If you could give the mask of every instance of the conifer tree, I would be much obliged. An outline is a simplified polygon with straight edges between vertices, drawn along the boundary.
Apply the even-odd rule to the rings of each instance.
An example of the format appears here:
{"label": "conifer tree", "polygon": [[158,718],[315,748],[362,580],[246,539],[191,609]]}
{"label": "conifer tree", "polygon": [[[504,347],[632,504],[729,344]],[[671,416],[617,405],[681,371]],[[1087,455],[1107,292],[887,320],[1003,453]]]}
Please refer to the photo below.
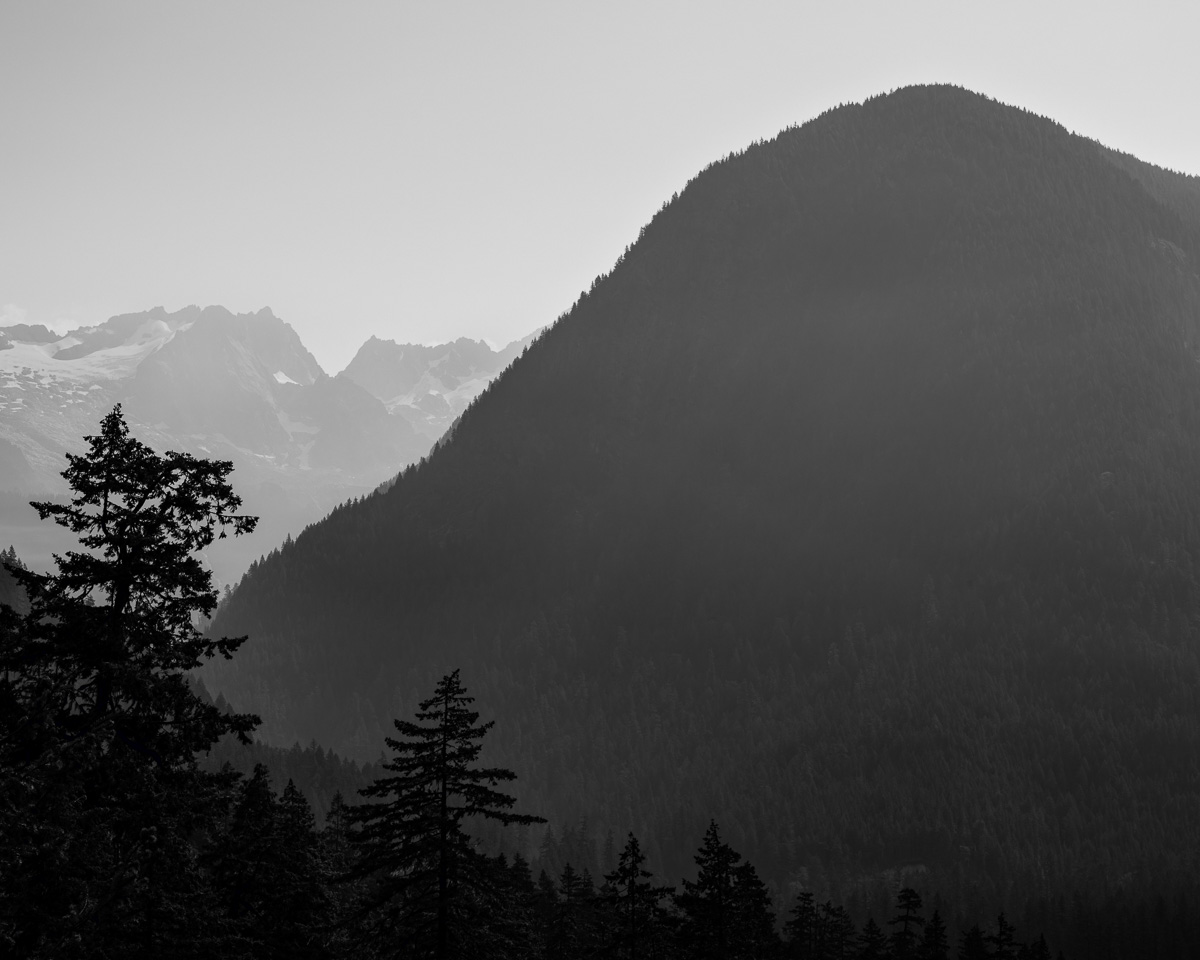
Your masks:
{"label": "conifer tree", "polygon": [[787,956],[793,960],[809,960],[817,956],[818,915],[812,891],[800,891],[790,917],[784,924],[784,933],[787,952]]}
{"label": "conifer tree", "polygon": [[490,722],[481,725],[456,671],[442,678],[431,697],[420,704],[414,721],[393,721],[399,736],[386,741],[394,756],[382,765],[387,774],[359,792],[371,802],[356,807],[351,811],[360,858],[351,875],[371,878],[373,889],[364,931],[376,946],[411,957],[466,958],[478,955],[478,938],[487,927],[490,913],[495,909],[495,871],[464,830],[464,822],[476,816],[508,825],[544,822],[540,817],[510,812],[516,799],[494,788],[516,778],[508,769],[475,767]]}
{"label": "conifer tree", "polygon": [[660,903],[673,892],[673,888],[653,883],[652,874],[644,868],[645,856],[636,837],[631,832],[619,857],[616,869],[605,877],[607,890],[606,897],[613,922],[612,944],[615,956],[631,960],[651,956],[662,938],[665,913]]}
{"label": "conifer tree", "polygon": [[979,925],[975,924],[964,932],[961,936],[957,955],[959,960],[989,960],[989,953],[985,936]]}
{"label": "conifer tree", "polygon": [[280,933],[276,938],[276,948],[293,960],[322,956],[325,930],[332,917],[332,902],[326,888],[314,818],[309,803],[290,778],[279,799],[277,807],[276,829],[280,868],[273,883],[273,924]]}
{"label": "conifer tree", "polygon": [[920,960],[947,960],[949,953],[949,943],[945,924],[942,920],[939,912],[935,909],[924,929],[919,950]]}
{"label": "conifer tree", "polygon": [[873,918],[868,918],[863,928],[859,941],[858,960],[885,960],[888,956],[888,939]]}
{"label": "conifer tree", "polygon": [[539,920],[537,897],[537,888],[533,880],[529,864],[522,854],[518,852],[513,855],[507,870],[507,910],[514,924],[522,931],[521,937],[528,946],[528,955],[539,956],[544,952],[545,931]]}
{"label": "conifer tree", "polygon": [[544,868],[539,871],[533,896],[533,912],[542,943],[548,943],[551,936],[555,917],[558,909],[559,897],[558,891],[554,882]]}
{"label": "conifer tree", "polygon": [[858,935],[852,919],[844,906],[827,901],[821,906],[818,939],[818,949],[817,956],[827,957],[833,960],[848,960],[855,955],[858,947]]}
{"label": "conifer tree", "polygon": [[327,928],[332,921],[332,905],[325,886],[313,816],[307,801],[290,780],[280,797],[274,794],[266,766],[257,763],[252,775],[241,784],[226,830],[217,837],[209,859],[229,928],[246,954],[255,958],[287,958],[291,960],[316,960],[326,955]]}
{"label": "conifer tree", "polygon": [[268,922],[266,898],[276,871],[275,864],[278,855],[276,800],[270,786],[269,773],[264,765],[256,764],[252,775],[241,784],[228,826],[218,841],[218,847],[212,856],[212,870],[229,923],[243,941],[254,945],[255,952],[264,949],[261,939]]}
{"label": "conifer tree", "polygon": [[686,918],[680,931],[681,945],[686,956],[698,958],[725,958],[730,955],[735,923],[734,869],[742,857],[721,840],[717,824],[711,821],[695,859],[698,868],[696,881],[682,880],[682,891],[675,895],[675,903],[683,912]]}
{"label": "conifer tree", "polygon": [[104,418],[84,455],[69,454],[64,476],[73,492],[69,503],[34,502],[39,517],[52,519],[78,536],[83,549],[56,556],[57,572],[45,575],[10,566],[30,604],[27,614],[0,623],[0,794],[0,831],[8,854],[0,872],[0,928],[8,929],[13,954],[126,955],[172,949],[165,941],[199,919],[203,898],[190,838],[210,828],[222,805],[219,795],[232,779],[198,771],[194,757],[229,732],[246,742],[258,718],[222,712],[194,692],[188,676],[208,658],[233,654],[241,639],[209,638],[194,626],[215,609],[216,591],[197,554],[219,537],[250,532],[256,519],[239,514],[240,501],[226,481],[233,465],[173,452],[160,455],[130,436],[119,406]]}
{"label": "conifer tree", "polygon": [[585,871],[578,874],[569,862],[564,866],[559,883],[560,896],[556,905],[547,944],[545,957],[567,960],[585,955],[595,949],[596,945],[592,942],[594,922],[593,902],[595,891],[590,875]]}
{"label": "conifer tree", "polygon": [[350,942],[348,926],[355,904],[362,895],[361,881],[354,882],[347,879],[354,862],[355,851],[351,841],[348,808],[341,793],[335,792],[326,815],[324,827],[318,838],[318,850],[323,885],[328,902],[328,918],[324,928],[323,939],[326,951],[334,955],[339,955],[347,950]]}
{"label": "conifer tree", "polygon": [[776,918],[772,907],[770,895],[752,863],[743,860],[734,870],[735,934],[741,953],[750,960],[760,960],[773,955],[779,944],[779,939],[775,929]]}
{"label": "conifer tree", "polygon": [[680,948],[685,956],[700,958],[734,958],[763,956],[772,951],[778,942],[774,927],[775,919],[768,894],[754,867],[720,839],[719,830],[715,822],[711,822],[695,859],[698,869],[696,881],[683,880],[683,890],[673,898],[685,917],[678,934]]}
{"label": "conifer tree", "polygon": [[986,938],[991,947],[990,956],[994,960],[1016,960],[1017,950],[1015,935],[1015,928],[1008,921],[1003,911],[997,918],[997,927],[995,932]]}
{"label": "conifer tree", "polygon": [[923,904],[920,897],[912,888],[904,887],[899,893],[897,899],[897,915],[888,922],[894,929],[891,938],[893,955],[899,960],[911,957],[916,947],[919,933],[923,928],[925,922],[919,913]]}

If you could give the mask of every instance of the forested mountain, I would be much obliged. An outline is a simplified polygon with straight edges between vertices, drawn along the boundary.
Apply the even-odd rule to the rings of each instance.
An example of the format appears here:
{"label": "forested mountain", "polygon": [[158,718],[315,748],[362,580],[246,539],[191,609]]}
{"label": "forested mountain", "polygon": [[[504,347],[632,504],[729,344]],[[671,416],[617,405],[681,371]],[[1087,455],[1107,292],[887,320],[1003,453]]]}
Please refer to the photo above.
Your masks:
{"label": "forested mountain", "polygon": [[652,866],[681,877],[709,820],[775,884],[792,879],[839,898],[871,878],[911,876],[975,913],[1044,893],[1067,914],[1071,896],[1181,896],[1200,865],[1200,183],[1111,152],[1046,119],[952,87],[916,87],[837,109],[710,166],[662,208],[621,260],[465,412],[452,438],[385,492],[345,506],[251,570],[216,618],[217,633],[251,636],[233,663],[215,662],[205,681],[238,708],[261,713],[268,741],[308,741],[366,760],[436,678],[458,667],[496,724],[490,757],[518,772],[521,803],[563,825],[587,814],[596,830],[645,835]]}

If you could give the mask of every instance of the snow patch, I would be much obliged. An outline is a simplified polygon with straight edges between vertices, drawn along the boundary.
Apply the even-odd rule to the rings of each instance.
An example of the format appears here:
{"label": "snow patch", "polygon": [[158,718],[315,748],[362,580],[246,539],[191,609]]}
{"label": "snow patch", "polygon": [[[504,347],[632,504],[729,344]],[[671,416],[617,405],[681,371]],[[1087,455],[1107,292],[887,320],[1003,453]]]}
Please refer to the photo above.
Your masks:
{"label": "snow patch", "polygon": [[289,377],[283,371],[277,371],[274,375],[275,382],[282,384],[288,384],[299,385],[296,381]]}

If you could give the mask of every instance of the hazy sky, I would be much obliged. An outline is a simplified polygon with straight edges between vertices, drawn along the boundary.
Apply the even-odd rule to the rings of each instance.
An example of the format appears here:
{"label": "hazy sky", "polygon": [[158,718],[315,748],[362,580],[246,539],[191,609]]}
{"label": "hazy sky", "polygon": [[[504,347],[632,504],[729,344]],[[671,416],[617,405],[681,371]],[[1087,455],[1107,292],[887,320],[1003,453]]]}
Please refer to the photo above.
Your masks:
{"label": "hazy sky", "polygon": [[430,343],[464,334],[503,343],[553,320],[614,260],[661,204],[708,162],[836,105],[916,82],[953,82],[1053,117],[1069,128],[1162,165],[1200,174],[1200,3],[793,2],[789,3],[519,2],[127,3],[0,0],[0,322],[43,322],[63,328],[153,306],[220,303],[242,312],[268,305],[292,324],[329,372],[340,370],[368,335]]}

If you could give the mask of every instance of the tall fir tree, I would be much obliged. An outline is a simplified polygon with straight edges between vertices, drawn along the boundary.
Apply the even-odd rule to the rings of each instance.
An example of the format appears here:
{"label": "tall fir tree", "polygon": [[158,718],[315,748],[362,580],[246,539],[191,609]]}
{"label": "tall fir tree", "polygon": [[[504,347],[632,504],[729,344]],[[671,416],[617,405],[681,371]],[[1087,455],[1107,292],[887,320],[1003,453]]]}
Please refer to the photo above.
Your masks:
{"label": "tall fir tree", "polygon": [[382,765],[387,773],[359,793],[370,802],[354,807],[350,813],[360,857],[350,876],[371,879],[372,889],[364,918],[363,934],[383,955],[442,960],[480,956],[480,943],[497,908],[494,866],[478,850],[463,825],[475,816],[508,825],[544,822],[543,818],[510,812],[516,799],[494,788],[516,778],[509,769],[476,767],[483,739],[493,722],[481,724],[456,670],[440,680],[432,696],[421,702],[414,721],[394,720],[399,737],[385,740],[394,756]]}
{"label": "tall fir tree", "polygon": [[324,888],[328,902],[328,913],[322,937],[325,951],[334,956],[339,956],[349,951],[351,945],[350,922],[356,905],[363,893],[361,880],[351,881],[349,877],[356,855],[350,834],[349,809],[341,793],[335,792],[326,814],[324,827],[319,835],[317,848]]}
{"label": "tall fir tree", "polygon": [[290,780],[280,797],[274,794],[266,766],[257,764],[252,775],[241,784],[226,827],[215,839],[208,858],[229,928],[238,947],[230,955],[260,958],[287,958],[291,960],[319,960],[329,954],[327,933],[335,917],[314,826],[314,819],[307,801]]}
{"label": "tall fir tree", "polygon": [[994,960],[1016,960],[1018,948],[1015,929],[1003,912],[998,915],[996,930],[985,939],[990,946],[989,956]]}
{"label": "tall fir tree", "polygon": [[642,960],[661,954],[666,937],[664,899],[672,894],[674,888],[654,883],[652,873],[645,869],[645,856],[635,835],[631,832],[619,856],[616,869],[605,876],[605,900],[609,910],[610,928],[610,955],[627,960]]}
{"label": "tall fir tree", "polygon": [[51,519],[77,536],[83,549],[56,556],[57,572],[48,575],[10,567],[28,600],[28,613],[0,623],[0,794],[0,830],[7,853],[0,876],[0,920],[12,956],[152,955],[165,950],[184,955],[191,947],[169,940],[199,922],[203,902],[191,838],[211,828],[232,779],[198,771],[194,757],[229,732],[246,742],[258,718],[220,711],[193,691],[188,676],[212,656],[230,657],[241,639],[207,638],[195,625],[214,610],[218,597],[198,556],[215,538],[251,532],[256,520],[239,513],[240,501],[227,481],[233,465],[174,452],[160,455],[130,436],[119,405],[103,419],[85,454],[68,454],[69,503],[34,502],[41,519]]}
{"label": "tall fir tree", "polygon": [[735,950],[729,955],[750,960],[763,960],[774,955],[779,945],[779,939],[775,929],[776,919],[768,890],[751,862],[745,860],[735,867],[733,881],[734,923],[733,927]]}
{"label": "tall fir tree", "polygon": [[919,935],[926,923],[920,915],[922,900],[918,893],[910,887],[901,888],[897,898],[897,915],[887,922],[893,929],[891,937],[892,952],[897,960],[908,960],[915,952]]}
{"label": "tall fir tree", "polygon": [[682,880],[682,892],[675,895],[674,902],[684,915],[677,937],[682,956],[701,960],[712,958],[757,958],[773,952],[778,940],[774,930],[775,920],[768,893],[753,866],[721,839],[717,824],[711,821],[695,859],[698,868],[696,881]]}
{"label": "tall fir tree", "polygon": [[598,948],[599,944],[595,942],[595,892],[593,883],[587,871],[579,874],[569,862],[564,866],[559,882],[559,895],[547,939],[545,957],[549,960],[568,960],[589,954]]}
{"label": "tall fir tree", "polygon": [[682,889],[673,897],[685,918],[680,930],[681,949],[686,957],[702,960],[729,957],[735,934],[734,870],[742,857],[721,840],[717,824],[711,821],[695,858],[697,877],[695,881],[682,880]]}
{"label": "tall fir tree", "polygon": [[958,960],[989,960],[990,955],[987,944],[987,939],[978,924],[974,924],[961,934],[957,955]]}
{"label": "tall fir tree", "polygon": [[832,960],[849,960],[857,954],[859,943],[859,937],[852,918],[844,906],[834,904],[827,900],[820,909],[818,936],[818,956]]}
{"label": "tall fir tree", "polygon": [[919,950],[920,960],[948,960],[949,952],[949,942],[945,924],[940,915],[939,911],[935,909],[924,928]]}
{"label": "tall fir tree", "polygon": [[867,919],[860,936],[857,956],[858,960],[887,960],[889,953],[889,945],[887,937],[872,917]]}
{"label": "tall fir tree", "polygon": [[798,895],[789,918],[784,924],[785,952],[789,960],[814,960],[817,956],[818,913],[812,891],[801,891]]}

